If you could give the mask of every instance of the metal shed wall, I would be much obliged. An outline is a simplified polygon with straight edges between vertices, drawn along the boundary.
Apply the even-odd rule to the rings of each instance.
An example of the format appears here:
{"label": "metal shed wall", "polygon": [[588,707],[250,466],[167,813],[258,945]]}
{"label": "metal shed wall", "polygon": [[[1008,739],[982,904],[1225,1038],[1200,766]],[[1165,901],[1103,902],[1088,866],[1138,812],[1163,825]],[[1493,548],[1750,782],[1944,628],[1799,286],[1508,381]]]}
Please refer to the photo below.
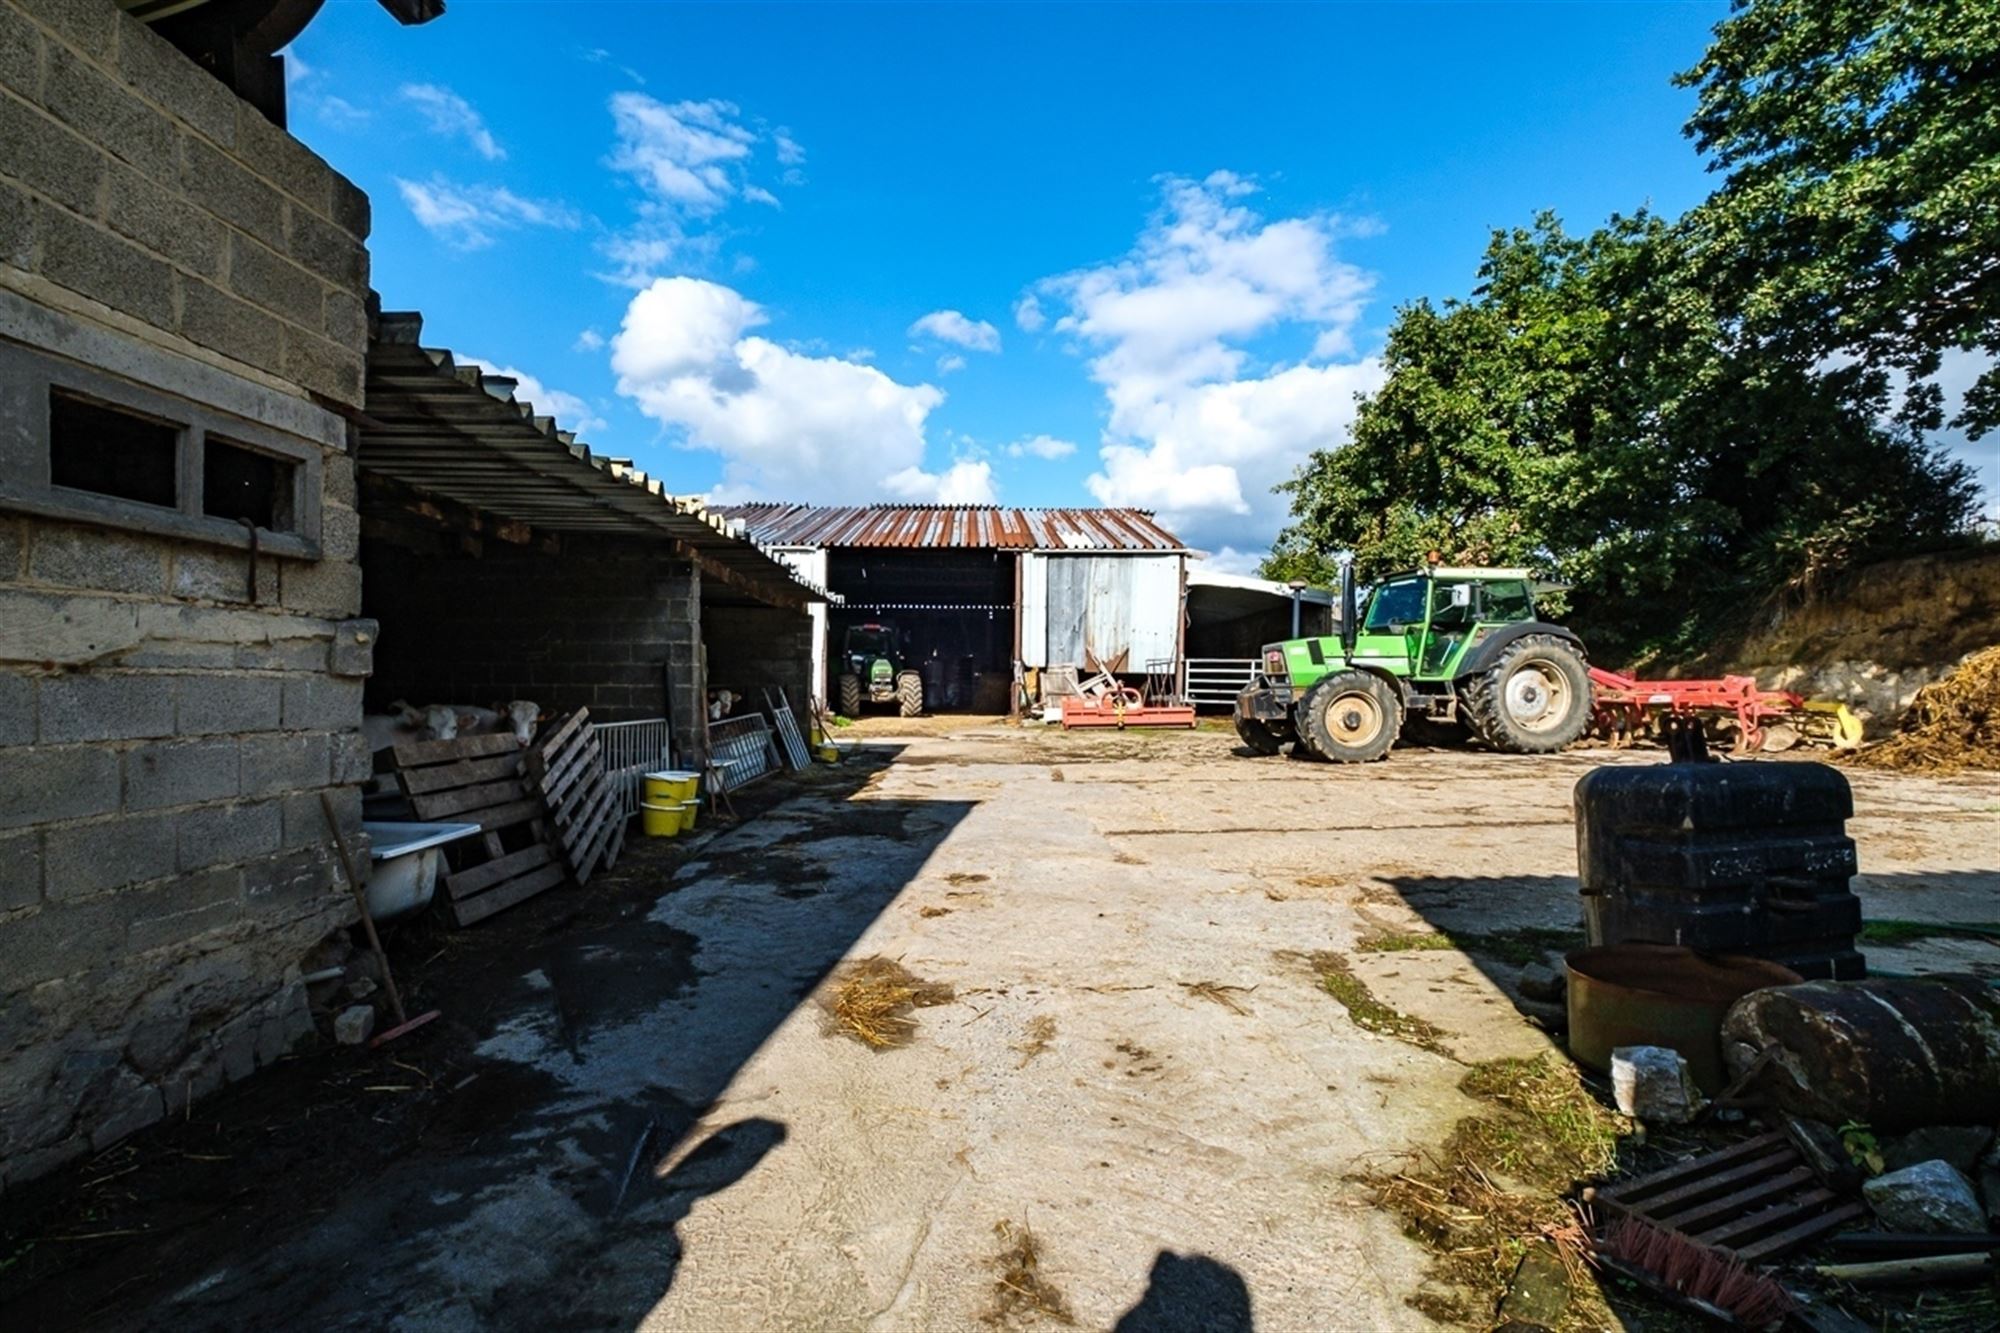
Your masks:
{"label": "metal shed wall", "polygon": [[1148,662],[1176,657],[1181,615],[1181,557],[1178,553],[1157,555],[1101,555],[1034,553],[1023,556],[1021,607],[1023,664],[1032,668],[1085,663],[1087,654],[1105,662],[1126,654],[1127,670],[1143,672]]}

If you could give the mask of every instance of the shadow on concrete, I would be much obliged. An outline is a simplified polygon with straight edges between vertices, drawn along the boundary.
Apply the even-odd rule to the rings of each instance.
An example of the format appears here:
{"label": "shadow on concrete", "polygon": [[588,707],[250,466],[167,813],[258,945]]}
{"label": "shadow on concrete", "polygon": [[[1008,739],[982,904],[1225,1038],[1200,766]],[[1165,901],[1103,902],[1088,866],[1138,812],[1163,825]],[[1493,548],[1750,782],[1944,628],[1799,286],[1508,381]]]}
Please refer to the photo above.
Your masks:
{"label": "shadow on concrete", "polygon": [[471,1327],[631,1329],[662,1299],[681,1260],[678,1226],[698,1199],[730,1188],[785,1144],[785,1125],[760,1117],[711,1128],[735,1073],[816,988],[973,807],[969,802],[856,799],[897,751],[873,746],[837,768],[764,781],[736,797],[743,823],[698,842],[635,840],[614,873],[537,899],[469,930],[403,929],[390,946],[411,1011],[441,1008],[445,1018],[377,1052],[325,1048],[283,1062],[90,1160],[9,1194],[0,1233],[0,1302],[14,1327],[116,1329]]}
{"label": "shadow on concrete", "polygon": [[1255,1333],[1250,1292],[1241,1274],[1233,1267],[1203,1255],[1182,1255],[1164,1250],[1157,1255],[1150,1272],[1149,1285],[1141,1300],[1123,1315],[1114,1327],[1114,1333]]}

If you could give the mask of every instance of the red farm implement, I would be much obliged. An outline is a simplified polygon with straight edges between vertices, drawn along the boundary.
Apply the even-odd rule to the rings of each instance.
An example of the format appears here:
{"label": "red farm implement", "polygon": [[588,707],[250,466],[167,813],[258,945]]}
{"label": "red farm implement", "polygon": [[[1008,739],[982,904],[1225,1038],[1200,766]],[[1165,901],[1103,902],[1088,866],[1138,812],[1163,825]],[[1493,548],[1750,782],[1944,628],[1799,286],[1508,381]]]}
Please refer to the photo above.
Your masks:
{"label": "red farm implement", "polygon": [[1061,724],[1064,730],[1082,728],[1148,728],[1161,727],[1192,728],[1197,724],[1194,707],[1175,703],[1146,703],[1140,691],[1120,685],[1094,696],[1071,696],[1063,698],[1061,704]]}
{"label": "red farm implement", "polygon": [[1696,717],[1718,724],[1721,731],[1732,732],[1738,753],[1786,749],[1802,741],[1846,749],[1858,747],[1862,737],[1862,722],[1842,703],[1809,699],[1792,692],[1760,689],[1753,677],[1732,675],[1717,679],[1649,681],[1594,667],[1588,671],[1593,687],[1593,729],[1602,738],[1622,743],[1654,732],[1658,719],[1672,715]]}

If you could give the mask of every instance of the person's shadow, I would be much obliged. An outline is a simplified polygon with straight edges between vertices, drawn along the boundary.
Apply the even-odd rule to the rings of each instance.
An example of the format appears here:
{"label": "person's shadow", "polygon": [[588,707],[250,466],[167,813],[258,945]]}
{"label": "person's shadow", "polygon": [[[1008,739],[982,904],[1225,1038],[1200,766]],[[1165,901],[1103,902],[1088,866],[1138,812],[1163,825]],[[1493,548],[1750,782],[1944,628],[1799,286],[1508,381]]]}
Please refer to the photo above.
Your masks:
{"label": "person's shadow", "polygon": [[1154,1259],[1145,1296],[1116,1323],[1114,1333],[1255,1333],[1250,1295],[1243,1277],[1231,1267],[1204,1255],[1179,1255],[1164,1250]]}
{"label": "person's shadow", "polygon": [[670,1289],[683,1252],[678,1225],[687,1218],[698,1199],[725,1191],[744,1178],[788,1136],[783,1123],[758,1116],[730,1124],[714,1132],[645,1193],[665,1199],[664,1211],[648,1210],[646,1220],[648,1227],[665,1227],[664,1268],[660,1291]]}

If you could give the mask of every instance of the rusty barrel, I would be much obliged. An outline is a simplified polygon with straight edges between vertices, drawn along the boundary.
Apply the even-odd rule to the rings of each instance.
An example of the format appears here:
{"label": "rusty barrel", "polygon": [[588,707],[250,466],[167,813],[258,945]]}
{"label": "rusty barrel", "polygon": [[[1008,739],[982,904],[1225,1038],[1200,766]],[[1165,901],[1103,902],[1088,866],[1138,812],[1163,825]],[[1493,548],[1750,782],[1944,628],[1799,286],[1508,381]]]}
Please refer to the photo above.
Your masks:
{"label": "rusty barrel", "polygon": [[1713,1096],[1727,1084],[1720,1034],[1725,1013],[1743,996],[1762,987],[1783,986],[1800,981],[1798,974],[1780,965],[1756,958],[1702,955],[1684,947],[1627,943],[1586,949],[1567,955],[1568,1046],[1574,1059],[1594,1069],[1608,1070],[1613,1049],[1622,1046],[1659,1046],[1675,1050],[1687,1060],[1693,1078],[1703,1091]]}
{"label": "rusty barrel", "polygon": [[1972,976],[1933,976],[1838,983],[1815,981],[1751,994],[1731,1008],[1723,1023],[1724,1054],[1732,1070],[1744,1070],[1765,1048],[1775,1048],[1774,1057],[1755,1087],[1780,1109],[1835,1124],[1862,1120],[1879,1132],[1893,1133],[1930,1124],[1993,1124],[2000,1121],[2000,994],[1986,981]]}

